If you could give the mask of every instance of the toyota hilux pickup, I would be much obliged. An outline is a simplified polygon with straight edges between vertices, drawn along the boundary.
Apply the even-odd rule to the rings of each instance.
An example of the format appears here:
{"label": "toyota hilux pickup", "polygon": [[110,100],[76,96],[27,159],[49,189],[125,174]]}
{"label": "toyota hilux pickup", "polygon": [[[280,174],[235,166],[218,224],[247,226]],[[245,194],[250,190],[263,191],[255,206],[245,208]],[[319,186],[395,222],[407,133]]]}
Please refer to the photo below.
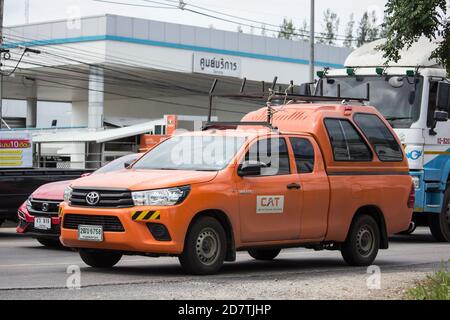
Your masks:
{"label": "toyota hilux pickup", "polygon": [[340,250],[345,261],[351,265],[362,266],[371,265],[380,249],[388,249],[388,235],[406,230],[411,220],[414,202],[414,190],[405,155],[397,137],[379,112],[369,106],[323,103],[292,103],[271,109],[271,122],[265,121],[269,111],[265,108],[249,113],[236,126],[209,125],[200,132],[191,132],[175,135],[157,145],[127,169],[99,176],[94,175],[74,181],[65,191],[64,200],[60,207],[62,222],[60,239],[65,246],[78,250],[83,261],[92,267],[107,268],[116,265],[123,255],[176,256],[187,274],[210,274],[218,272],[225,261],[235,261],[237,251],[247,251],[254,259],[273,260],[283,248],[302,247],[321,249]]}

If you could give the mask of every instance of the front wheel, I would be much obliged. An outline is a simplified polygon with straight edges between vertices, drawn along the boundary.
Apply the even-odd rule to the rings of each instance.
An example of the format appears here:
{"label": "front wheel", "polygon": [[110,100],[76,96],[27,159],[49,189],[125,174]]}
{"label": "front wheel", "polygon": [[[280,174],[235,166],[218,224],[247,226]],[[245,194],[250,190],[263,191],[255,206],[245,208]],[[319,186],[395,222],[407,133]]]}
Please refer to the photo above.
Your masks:
{"label": "front wheel", "polygon": [[91,250],[81,249],[79,252],[81,258],[83,262],[92,267],[99,268],[110,268],[117,264],[121,260],[122,254],[112,252],[95,250]]}
{"label": "front wheel", "polygon": [[195,221],[190,228],[186,237],[184,249],[182,253],[179,257],[179,260],[185,272],[189,274],[202,275],[213,274],[219,271],[223,264],[226,252],[226,234],[221,224],[215,219],[211,217],[202,217]]}
{"label": "front wheel", "polygon": [[446,189],[444,196],[444,200],[442,209],[440,213],[429,213],[429,224],[430,230],[435,239],[441,242],[450,242],[450,189]]}
{"label": "front wheel", "polygon": [[281,249],[249,249],[248,252],[250,256],[257,260],[263,260],[267,261],[275,259],[278,255],[280,253]]}
{"label": "front wheel", "polygon": [[380,246],[380,231],[377,222],[370,215],[360,215],[355,218],[352,224],[346,240],[342,245],[341,252],[344,259],[349,265],[356,266],[367,266],[372,264],[376,257]]}

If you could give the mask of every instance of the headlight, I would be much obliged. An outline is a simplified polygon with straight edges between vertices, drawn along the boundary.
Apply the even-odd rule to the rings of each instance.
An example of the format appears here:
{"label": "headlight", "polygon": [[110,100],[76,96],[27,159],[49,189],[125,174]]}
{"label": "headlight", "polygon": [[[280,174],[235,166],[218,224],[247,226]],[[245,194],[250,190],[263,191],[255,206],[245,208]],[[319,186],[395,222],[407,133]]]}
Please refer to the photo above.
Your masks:
{"label": "headlight", "polygon": [[159,189],[143,191],[132,192],[132,198],[135,206],[139,206],[143,205],[150,206],[164,206],[175,205],[181,203],[188,195],[190,190],[190,186],[184,186],[182,187],[178,187],[163,189]]}
{"label": "headlight", "polygon": [[65,188],[64,193],[64,197],[63,195],[64,202],[67,202],[68,203],[72,195],[72,191],[73,189],[69,186]]}
{"label": "headlight", "polygon": [[26,200],[25,205],[27,209],[28,209],[32,208],[31,199],[32,199],[31,196]]}
{"label": "headlight", "polygon": [[412,179],[414,186],[415,189],[419,189],[420,187],[420,181],[419,177],[415,176],[413,176]]}

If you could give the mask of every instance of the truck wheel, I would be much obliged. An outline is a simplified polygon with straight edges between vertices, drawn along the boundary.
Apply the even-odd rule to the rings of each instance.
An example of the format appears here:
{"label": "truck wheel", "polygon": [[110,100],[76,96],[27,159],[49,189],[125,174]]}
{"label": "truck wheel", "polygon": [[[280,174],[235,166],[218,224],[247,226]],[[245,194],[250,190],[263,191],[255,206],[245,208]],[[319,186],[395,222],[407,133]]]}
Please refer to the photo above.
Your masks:
{"label": "truck wheel", "polygon": [[47,247],[51,248],[55,248],[62,247],[62,246],[61,242],[57,239],[52,239],[40,238],[36,238],[37,241],[44,246]]}
{"label": "truck wheel", "polygon": [[226,253],[226,234],[221,224],[215,219],[211,217],[202,217],[194,222],[190,228],[186,237],[184,249],[182,253],[179,257],[179,260],[185,272],[189,274],[202,275],[213,274],[219,271],[223,264]]}
{"label": "truck wheel", "polygon": [[117,264],[120,260],[123,254],[104,251],[90,250],[81,249],[79,252],[80,256],[84,263],[92,267],[99,268],[110,268]]}
{"label": "truck wheel", "polygon": [[450,242],[450,187],[445,191],[444,198],[444,204],[442,209],[439,214],[435,213],[429,213],[429,226],[432,234],[438,241],[443,242]]}
{"label": "truck wheel", "polygon": [[257,260],[264,260],[269,261],[267,260],[272,260],[277,257],[281,250],[282,249],[249,249],[248,252],[250,256]]}
{"label": "truck wheel", "polygon": [[342,245],[341,252],[344,259],[349,265],[356,266],[367,266],[372,264],[376,257],[380,246],[380,232],[379,227],[374,218],[368,215],[360,215],[355,218],[352,224],[346,240]]}

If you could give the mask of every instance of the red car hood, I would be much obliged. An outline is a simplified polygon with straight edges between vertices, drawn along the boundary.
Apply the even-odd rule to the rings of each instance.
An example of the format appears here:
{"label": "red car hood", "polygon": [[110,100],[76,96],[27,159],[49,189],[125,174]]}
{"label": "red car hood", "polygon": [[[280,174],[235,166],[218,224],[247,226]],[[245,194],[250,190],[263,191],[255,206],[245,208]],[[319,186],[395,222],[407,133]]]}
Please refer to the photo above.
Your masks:
{"label": "red car hood", "polygon": [[64,180],[66,181],[61,181],[44,184],[34,191],[31,196],[36,199],[55,200],[63,200],[63,197],[65,188],[71,184],[73,180]]}

